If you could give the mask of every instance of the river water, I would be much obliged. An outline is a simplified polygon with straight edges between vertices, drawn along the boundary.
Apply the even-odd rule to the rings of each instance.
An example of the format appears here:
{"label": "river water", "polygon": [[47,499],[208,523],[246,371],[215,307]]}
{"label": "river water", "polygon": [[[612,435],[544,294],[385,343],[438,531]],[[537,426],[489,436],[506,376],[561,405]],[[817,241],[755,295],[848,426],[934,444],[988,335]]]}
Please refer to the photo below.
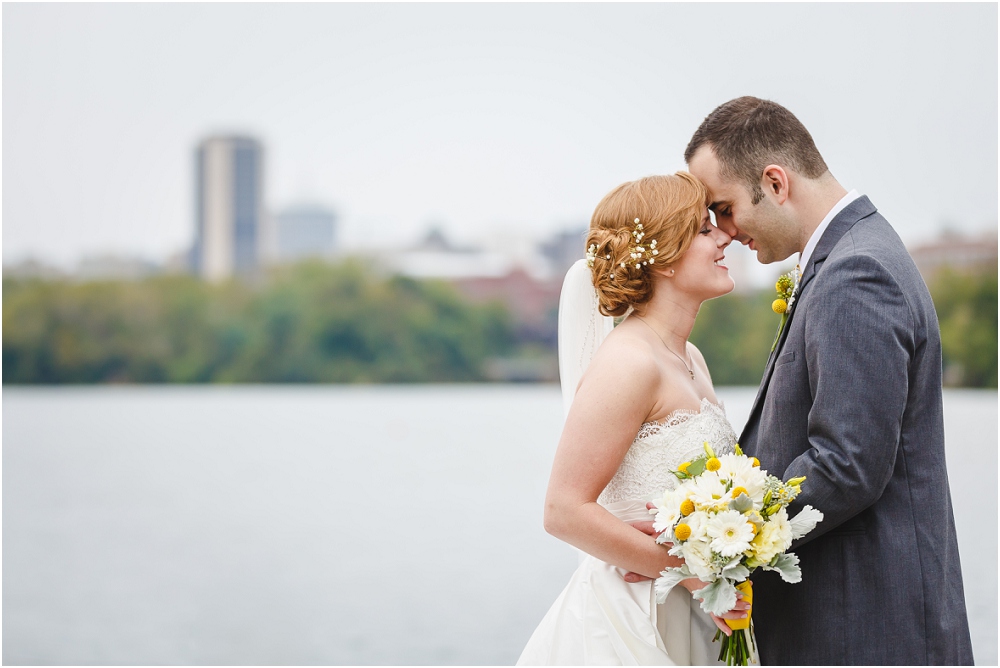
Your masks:
{"label": "river water", "polygon": [[[542,496],[563,417],[557,386],[473,385],[469,386],[347,387],[324,386],[3,388],[3,663],[10,664],[513,664],[528,637],[577,564],[576,551],[544,533],[541,524]],[[949,390],[945,394],[948,459],[977,664],[997,663],[997,392]],[[738,432],[748,414],[755,390],[723,387],[719,393]]]}

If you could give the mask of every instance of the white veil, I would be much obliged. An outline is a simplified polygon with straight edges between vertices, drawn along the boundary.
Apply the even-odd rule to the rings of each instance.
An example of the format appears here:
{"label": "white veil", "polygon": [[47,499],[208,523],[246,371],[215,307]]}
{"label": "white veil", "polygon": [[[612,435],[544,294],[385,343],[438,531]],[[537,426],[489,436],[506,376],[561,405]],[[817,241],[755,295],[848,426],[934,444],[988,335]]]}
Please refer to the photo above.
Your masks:
{"label": "white veil", "polygon": [[592,282],[592,273],[585,259],[579,259],[569,270],[565,276],[560,296],[558,319],[558,347],[559,367],[564,413],[568,413],[580,380],[598,348],[614,327],[613,318],[601,315],[598,309],[598,296]]}

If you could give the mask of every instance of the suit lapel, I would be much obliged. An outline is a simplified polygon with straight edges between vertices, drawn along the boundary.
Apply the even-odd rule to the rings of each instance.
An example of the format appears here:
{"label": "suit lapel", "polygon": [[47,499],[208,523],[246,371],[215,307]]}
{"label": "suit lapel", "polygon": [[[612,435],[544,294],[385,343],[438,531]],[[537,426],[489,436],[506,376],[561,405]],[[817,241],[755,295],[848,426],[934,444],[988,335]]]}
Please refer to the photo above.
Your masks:
{"label": "suit lapel", "polygon": [[857,222],[875,213],[877,210],[867,196],[861,196],[846,207],[832,220],[819,240],[807,266],[803,270],[799,290],[800,294],[817,274],[822,264],[842,238]]}
{"label": "suit lapel", "polygon": [[[799,303],[804,285],[804,280],[800,279],[800,284],[796,293],[796,297],[791,308],[788,313],[788,317],[783,328],[779,335],[778,341],[770,355],[767,362],[759,389],[754,401],[747,424],[747,429],[758,415],[759,409],[763,402],[768,384],[774,367],[775,361],[779,355],[791,326],[792,320],[797,304]],[[746,427],[743,432],[746,433]]]}
{"label": "suit lapel", "polygon": [[804,296],[808,285],[817,274],[828,256],[847,231],[859,221],[875,213],[876,209],[867,196],[862,196],[852,202],[839,213],[830,223],[820,239],[801,277],[794,301],[784,327],[781,332],[777,344],[768,359],[759,389],[741,438],[747,435],[759,416],[776,360],[780,353],[791,326],[796,308]]}

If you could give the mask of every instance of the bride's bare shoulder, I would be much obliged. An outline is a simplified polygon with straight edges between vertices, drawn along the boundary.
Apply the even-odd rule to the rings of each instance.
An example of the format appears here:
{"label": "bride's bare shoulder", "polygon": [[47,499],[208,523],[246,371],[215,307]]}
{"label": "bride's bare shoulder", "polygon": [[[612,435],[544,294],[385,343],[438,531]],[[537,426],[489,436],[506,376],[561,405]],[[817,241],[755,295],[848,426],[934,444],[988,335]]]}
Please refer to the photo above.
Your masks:
{"label": "bride's bare shoulder", "polygon": [[593,371],[595,375],[617,377],[623,382],[646,385],[652,384],[659,381],[659,372],[652,362],[653,352],[650,343],[641,331],[623,323],[611,332],[596,353],[587,371],[587,375]]}

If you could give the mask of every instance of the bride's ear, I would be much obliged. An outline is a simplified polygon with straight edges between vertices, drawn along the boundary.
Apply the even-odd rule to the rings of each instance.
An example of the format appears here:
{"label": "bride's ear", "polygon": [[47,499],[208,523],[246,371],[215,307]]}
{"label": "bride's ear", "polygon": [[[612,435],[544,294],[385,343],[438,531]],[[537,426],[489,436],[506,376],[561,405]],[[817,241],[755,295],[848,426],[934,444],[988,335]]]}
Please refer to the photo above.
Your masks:
{"label": "bride's ear", "polygon": [[671,267],[658,267],[654,270],[657,275],[666,278],[672,278],[675,274],[675,270]]}

